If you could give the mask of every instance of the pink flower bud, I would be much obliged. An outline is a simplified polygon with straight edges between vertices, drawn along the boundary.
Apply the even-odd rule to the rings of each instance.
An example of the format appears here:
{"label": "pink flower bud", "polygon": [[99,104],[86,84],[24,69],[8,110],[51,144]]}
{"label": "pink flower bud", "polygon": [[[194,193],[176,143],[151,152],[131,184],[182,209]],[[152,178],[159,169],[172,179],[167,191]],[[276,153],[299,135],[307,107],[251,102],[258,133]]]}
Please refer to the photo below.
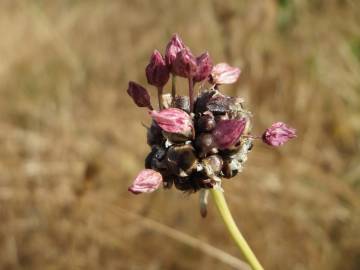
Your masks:
{"label": "pink flower bud", "polygon": [[132,192],[133,194],[148,193],[152,192],[159,188],[163,180],[161,174],[151,169],[145,169],[140,172],[132,184],[128,189],[128,191]]}
{"label": "pink flower bud", "polygon": [[189,49],[185,48],[186,49],[183,49],[179,52],[177,54],[174,62],[172,68],[173,71],[176,75],[187,78],[195,76],[197,71],[197,64],[196,59],[193,55]]}
{"label": "pink flower bud", "polygon": [[272,123],[271,127],[267,128],[263,134],[262,137],[263,140],[266,144],[277,147],[282,145],[289,140],[296,137],[296,131],[294,128],[288,127],[285,123],[279,122],[277,122],[273,124]]}
{"label": "pink flower bud", "polygon": [[237,81],[238,78],[241,72],[239,68],[233,67],[232,67],[226,63],[219,63],[213,67],[211,74],[211,83],[218,84],[231,84]]}
{"label": "pink flower bud", "polygon": [[239,140],[245,128],[246,124],[246,120],[247,119],[243,118],[242,119],[224,120],[219,121],[216,126],[212,133],[215,139],[215,141],[217,145],[220,150],[223,150],[232,146],[236,144]]}
{"label": "pink flower bud", "polygon": [[165,131],[171,133],[175,133],[183,135],[189,138],[193,136],[193,122],[191,116],[184,111],[180,109],[174,108],[167,108],[169,109],[164,109],[159,112],[153,110],[150,113],[151,116],[158,125]]}
{"label": "pink flower bud", "polygon": [[207,79],[210,74],[212,70],[213,64],[212,66],[212,61],[208,52],[205,52],[198,57],[196,58],[197,66],[197,72],[194,78],[194,82],[198,82]]}
{"label": "pink flower bud", "polygon": [[159,87],[163,87],[167,82],[169,78],[169,71],[161,54],[159,51],[155,50],[152,55],[150,59],[150,61],[146,68],[146,75],[148,83],[155,86]]}
{"label": "pink flower bud", "polygon": [[151,105],[150,98],[150,97],[146,89],[140,85],[132,81],[130,81],[128,87],[127,92],[129,95],[133,100],[137,106],[142,107],[147,107],[151,110],[153,109]]}
{"label": "pink flower bud", "polygon": [[177,34],[174,34],[171,39],[167,45],[165,55],[165,61],[169,68],[172,70],[172,66],[175,60],[177,53],[181,51],[181,50],[185,48],[185,46],[183,42]]}

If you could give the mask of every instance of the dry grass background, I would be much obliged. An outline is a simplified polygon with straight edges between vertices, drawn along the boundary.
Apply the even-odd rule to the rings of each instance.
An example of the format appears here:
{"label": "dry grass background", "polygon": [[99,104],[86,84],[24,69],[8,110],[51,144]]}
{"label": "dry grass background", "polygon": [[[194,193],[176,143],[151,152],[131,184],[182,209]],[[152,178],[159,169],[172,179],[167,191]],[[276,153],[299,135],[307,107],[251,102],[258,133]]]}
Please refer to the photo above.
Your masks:
{"label": "dry grass background", "polygon": [[[198,212],[196,195],[186,196],[174,190],[134,197],[125,190],[136,174],[143,166],[143,159],[148,150],[145,141],[145,131],[140,122],[149,122],[146,111],[136,109],[125,93],[129,79],[145,83],[144,67],[154,47],[163,50],[172,32],[178,32],[195,53],[208,49],[216,63],[224,60],[243,69],[242,77],[235,85],[222,88],[225,93],[244,97],[254,114],[255,132],[259,133],[274,120],[284,120],[298,129],[299,137],[283,148],[275,150],[259,144],[254,148],[243,174],[225,184],[226,195],[239,225],[266,269],[318,270],[333,269],[351,270],[360,269],[360,169],[359,165],[360,111],[360,5],[358,1],[335,0],[293,1],[249,0],[177,1],[155,0],[89,1],[2,0],[0,6],[0,269],[234,269],[228,264],[203,250],[201,243],[208,243],[234,256],[239,255],[212,205],[207,219],[201,219]],[[176,235],[177,230],[201,240],[190,245],[183,234]],[[172,231],[160,223],[176,230]]]}

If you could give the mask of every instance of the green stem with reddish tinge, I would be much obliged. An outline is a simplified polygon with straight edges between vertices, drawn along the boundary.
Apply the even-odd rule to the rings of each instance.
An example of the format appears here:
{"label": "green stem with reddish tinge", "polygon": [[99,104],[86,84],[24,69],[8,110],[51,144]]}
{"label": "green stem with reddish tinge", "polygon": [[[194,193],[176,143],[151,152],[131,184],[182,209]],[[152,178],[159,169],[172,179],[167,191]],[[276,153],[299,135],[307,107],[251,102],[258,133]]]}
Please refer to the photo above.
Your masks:
{"label": "green stem with reddish tinge", "polygon": [[189,87],[189,98],[190,108],[190,112],[193,112],[194,108],[194,90],[193,77],[191,76],[188,77]]}
{"label": "green stem with reddish tinge", "polygon": [[158,87],[158,96],[159,110],[163,109],[162,102],[163,87]]}
{"label": "green stem with reddish tinge", "polygon": [[250,266],[254,270],[265,270],[261,265],[240,231],[237,226],[232,216],[227,204],[222,190],[216,189],[211,189],[211,192],[214,199],[216,205],[225,224],[231,236],[235,242],[244,257]]}
{"label": "green stem with reddish tinge", "polygon": [[176,75],[173,74],[172,77],[172,90],[171,88],[172,98],[174,99],[176,95]]}

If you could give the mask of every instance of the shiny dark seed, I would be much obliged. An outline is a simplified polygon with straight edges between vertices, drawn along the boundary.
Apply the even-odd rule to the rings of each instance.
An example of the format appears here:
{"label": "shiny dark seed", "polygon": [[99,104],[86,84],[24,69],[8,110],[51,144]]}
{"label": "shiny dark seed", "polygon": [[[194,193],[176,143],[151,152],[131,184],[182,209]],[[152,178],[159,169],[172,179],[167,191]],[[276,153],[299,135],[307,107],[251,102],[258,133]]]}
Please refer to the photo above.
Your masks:
{"label": "shiny dark seed", "polygon": [[216,125],[216,122],[214,116],[211,112],[205,112],[203,115],[198,118],[197,125],[197,130],[201,132],[203,132],[210,131],[214,129]]}
{"label": "shiny dark seed", "polygon": [[216,146],[213,135],[209,133],[202,133],[197,137],[195,142],[196,148],[200,150],[200,155],[201,157],[205,157],[207,154],[212,153],[213,150]]}
{"label": "shiny dark seed", "polygon": [[160,145],[164,142],[164,138],[162,133],[162,129],[154,122],[152,122],[151,126],[147,131],[147,141],[148,145],[152,146],[153,145]]}
{"label": "shiny dark seed", "polygon": [[187,144],[186,145],[176,146],[177,145],[172,146],[168,149],[166,158],[168,165],[168,166],[172,171],[174,173],[178,175],[180,172],[180,168],[188,174],[190,174],[196,167],[198,163],[198,162],[197,158],[195,154],[195,150],[191,145]]}

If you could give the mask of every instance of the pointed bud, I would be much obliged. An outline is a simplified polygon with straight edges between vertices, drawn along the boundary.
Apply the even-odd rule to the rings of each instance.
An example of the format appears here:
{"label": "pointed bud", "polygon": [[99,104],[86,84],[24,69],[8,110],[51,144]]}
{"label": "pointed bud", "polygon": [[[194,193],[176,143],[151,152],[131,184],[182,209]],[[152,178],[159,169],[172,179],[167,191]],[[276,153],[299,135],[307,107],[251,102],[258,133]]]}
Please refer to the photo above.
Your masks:
{"label": "pointed bud", "polygon": [[193,122],[191,116],[182,110],[175,108],[170,108],[168,109],[164,109],[159,112],[153,110],[150,113],[151,116],[158,125],[165,131],[171,133],[175,133],[180,134],[189,138],[192,137],[194,128],[193,127]]}
{"label": "pointed bud", "polygon": [[196,58],[197,66],[197,72],[194,78],[194,82],[197,82],[202,81],[208,78],[211,73],[213,66],[212,61],[208,52],[205,52],[198,57]]}
{"label": "pointed bud", "polygon": [[181,51],[181,50],[185,48],[185,46],[183,42],[177,34],[174,34],[171,39],[167,45],[165,55],[165,61],[168,66],[170,70],[172,70],[172,66],[175,60],[177,53]]}
{"label": "pointed bud", "polygon": [[169,71],[161,54],[159,51],[155,50],[152,55],[150,59],[150,61],[146,68],[146,75],[148,83],[157,87],[162,87],[166,84],[169,79]]}
{"label": "pointed bud", "polygon": [[146,107],[150,109],[151,110],[153,109],[151,105],[150,98],[150,97],[146,89],[140,85],[132,81],[130,81],[128,87],[127,92],[129,95],[133,100],[138,107]]}
{"label": "pointed bud", "polygon": [[211,78],[210,82],[214,84],[231,84],[237,81],[238,78],[241,72],[239,68],[233,67],[232,67],[226,63],[219,63],[213,67],[211,74]]}
{"label": "pointed bud", "polygon": [[193,55],[189,49],[186,48],[181,50],[181,51],[177,53],[175,60],[172,67],[173,69],[174,74],[178,75],[179,76],[187,78],[195,76],[197,71],[197,64],[196,59]]}
{"label": "pointed bud", "polygon": [[273,146],[277,147],[282,145],[289,140],[296,137],[296,131],[294,128],[288,127],[285,123],[279,122],[275,122],[277,123],[272,124],[272,126],[266,129],[262,136],[263,141],[267,144]]}
{"label": "pointed bud", "polygon": [[228,148],[236,144],[239,140],[244,130],[246,124],[246,120],[247,119],[243,118],[241,119],[225,120],[218,122],[215,128],[212,133],[215,139],[215,141],[219,149],[223,150]]}
{"label": "pointed bud", "polygon": [[148,193],[152,192],[159,188],[163,180],[161,174],[151,169],[145,169],[140,172],[132,184],[128,189],[128,191],[132,192],[133,194]]}

